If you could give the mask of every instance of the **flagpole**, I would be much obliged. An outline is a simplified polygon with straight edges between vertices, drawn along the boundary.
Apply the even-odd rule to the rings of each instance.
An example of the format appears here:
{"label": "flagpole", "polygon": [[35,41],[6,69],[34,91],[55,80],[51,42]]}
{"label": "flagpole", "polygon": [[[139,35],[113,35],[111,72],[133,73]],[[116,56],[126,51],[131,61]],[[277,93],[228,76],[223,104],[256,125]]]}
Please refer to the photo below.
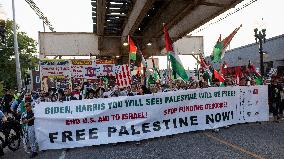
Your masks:
{"label": "flagpole", "polygon": [[168,76],[167,75],[168,80],[167,81],[169,85],[170,77],[169,64],[169,56],[167,55],[166,54],[167,58],[167,70],[168,74],[167,72]]}
{"label": "flagpole", "polygon": [[[128,34],[128,54],[129,58],[128,65],[130,69],[130,52],[129,53],[130,49],[129,38],[130,38]],[[132,70],[130,70],[130,71],[131,71]]]}

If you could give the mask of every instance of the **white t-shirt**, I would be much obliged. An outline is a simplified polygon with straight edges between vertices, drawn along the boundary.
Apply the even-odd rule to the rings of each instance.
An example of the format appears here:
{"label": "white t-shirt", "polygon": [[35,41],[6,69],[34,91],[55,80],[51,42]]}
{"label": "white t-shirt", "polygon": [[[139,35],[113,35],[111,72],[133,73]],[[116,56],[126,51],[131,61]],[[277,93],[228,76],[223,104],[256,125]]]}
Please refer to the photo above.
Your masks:
{"label": "white t-shirt", "polygon": [[110,96],[112,92],[113,91],[108,91],[103,93],[103,97],[110,97]]}

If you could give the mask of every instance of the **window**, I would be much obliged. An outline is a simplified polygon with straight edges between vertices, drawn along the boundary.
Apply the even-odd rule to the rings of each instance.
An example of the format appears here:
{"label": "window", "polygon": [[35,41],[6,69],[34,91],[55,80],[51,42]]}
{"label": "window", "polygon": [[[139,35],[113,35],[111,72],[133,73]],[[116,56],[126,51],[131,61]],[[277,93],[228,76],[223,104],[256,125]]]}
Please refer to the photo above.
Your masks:
{"label": "window", "polygon": [[40,83],[40,77],[38,76],[36,76],[36,81],[35,79],[36,83]]}
{"label": "window", "polygon": [[39,71],[39,65],[35,67],[35,71]]}

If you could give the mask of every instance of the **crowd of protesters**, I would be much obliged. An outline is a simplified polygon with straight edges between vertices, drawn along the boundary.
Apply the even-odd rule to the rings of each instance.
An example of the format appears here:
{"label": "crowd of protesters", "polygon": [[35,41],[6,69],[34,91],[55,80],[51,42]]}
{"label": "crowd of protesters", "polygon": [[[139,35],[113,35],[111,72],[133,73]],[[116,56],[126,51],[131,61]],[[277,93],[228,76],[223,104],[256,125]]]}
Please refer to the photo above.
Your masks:
{"label": "crowd of protesters", "polygon": [[[131,96],[149,94],[160,92],[176,91],[201,88],[216,87],[220,87],[220,81],[210,82],[202,78],[198,81],[191,80],[190,82],[186,82],[177,80],[169,84],[162,84],[158,82],[154,84],[150,84],[147,88],[145,85],[132,85],[128,87],[120,88],[116,86],[98,86],[85,82],[80,86],[71,91],[71,89],[58,89],[52,88],[45,92],[45,91],[20,92],[14,94],[13,96],[11,90],[5,89],[5,93],[0,102],[1,106],[0,115],[0,130],[4,121],[8,120],[5,118],[11,113],[17,121],[24,125],[25,132],[24,141],[24,147],[26,152],[31,153],[32,158],[37,155],[37,147],[35,138],[34,121],[34,116],[33,109],[36,103],[43,102],[59,102],[85,99],[106,98],[122,96]],[[283,81],[283,77],[273,77],[269,83],[263,80],[264,85],[268,84],[269,105],[274,117],[274,121],[278,122],[283,117],[284,99],[284,92],[282,83]],[[240,86],[253,86],[257,84],[253,78],[241,77],[237,85],[236,79],[230,78],[226,78],[224,83],[222,86],[227,86],[227,87],[239,85]],[[0,155],[3,155],[3,148],[0,146]]]}
{"label": "crowd of protesters", "polygon": [[[226,78],[224,82],[220,83],[217,79],[209,82],[201,77],[200,81],[193,80],[186,82],[180,80],[176,80],[168,84],[161,84],[159,81],[154,84],[142,85],[137,84],[126,87],[120,88],[116,86],[108,86],[100,84],[100,86],[86,82],[84,82],[81,86],[76,88],[71,91],[71,89],[51,89],[47,92],[41,91],[31,93],[34,102],[49,102],[79,100],[86,99],[105,98],[123,96],[131,96],[149,94],[161,92],[184,90],[202,88],[214,87],[218,87],[241,86],[253,86],[258,85],[254,78],[248,77],[241,77],[238,81],[234,78]],[[265,79],[263,79],[263,85],[268,85],[268,97],[270,109],[274,117],[274,121],[279,121],[280,118],[283,118],[284,98],[284,92],[283,88],[284,84],[284,78],[275,76],[268,81]]]}
{"label": "crowd of protesters", "polygon": [[[35,135],[34,124],[34,119],[35,119],[33,111],[33,106],[36,98],[31,93],[27,92],[20,92],[13,95],[12,94],[11,90],[5,89],[4,90],[4,95],[1,99],[0,102],[1,106],[0,115],[0,130],[2,131],[6,125],[5,122],[8,122],[7,118],[14,118],[15,122],[19,122],[22,126],[22,128],[24,132],[23,138],[24,146],[26,152],[31,154],[30,158],[34,158],[37,154],[37,148]],[[7,143],[1,143],[0,148],[0,156],[4,155],[3,148],[3,144],[9,144]],[[4,142],[9,142],[5,140]]]}

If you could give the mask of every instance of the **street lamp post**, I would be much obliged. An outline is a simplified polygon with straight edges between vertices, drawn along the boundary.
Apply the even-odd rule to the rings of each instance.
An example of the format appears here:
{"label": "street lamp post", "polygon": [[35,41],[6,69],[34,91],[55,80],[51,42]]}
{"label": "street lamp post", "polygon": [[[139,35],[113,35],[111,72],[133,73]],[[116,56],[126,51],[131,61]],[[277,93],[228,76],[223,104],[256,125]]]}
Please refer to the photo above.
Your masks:
{"label": "street lamp post", "polygon": [[260,65],[261,75],[264,76],[264,69],[263,54],[264,54],[263,51],[263,43],[265,43],[266,39],[266,29],[261,29],[263,30],[259,31],[258,30],[256,27],[254,30],[255,33],[255,37],[256,43],[259,43],[259,47],[260,59]]}
{"label": "street lamp post", "polygon": [[14,41],[14,48],[15,56],[16,66],[16,70],[17,82],[18,90],[19,92],[22,88],[21,72],[20,61],[19,56],[18,45],[17,36],[16,27],[15,12],[15,7],[14,0],[12,0],[12,4],[13,16],[13,25]]}

